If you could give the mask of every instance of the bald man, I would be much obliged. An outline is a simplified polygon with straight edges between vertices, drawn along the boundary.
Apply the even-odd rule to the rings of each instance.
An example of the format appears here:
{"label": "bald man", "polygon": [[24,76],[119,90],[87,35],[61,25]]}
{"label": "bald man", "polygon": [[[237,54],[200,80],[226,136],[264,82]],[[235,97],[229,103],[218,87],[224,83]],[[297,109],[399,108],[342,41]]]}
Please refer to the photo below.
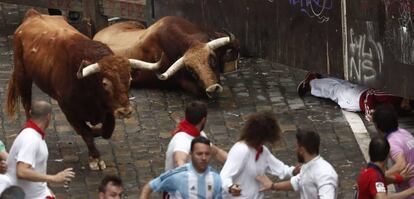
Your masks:
{"label": "bald man", "polygon": [[46,175],[48,154],[48,149],[45,140],[44,141],[46,129],[49,125],[51,118],[51,106],[48,102],[42,101],[36,101],[32,103],[30,114],[30,118],[26,123],[23,129],[16,138],[11,148],[7,161],[8,169],[6,175],[9,177],[11,185],[16,185],[22,188],[26,194],[25,198],[29,199],[53,199],[54,195],[47,186],[47,183],[62,183],[70,181],[75,174],[70,167],[54,175]]}

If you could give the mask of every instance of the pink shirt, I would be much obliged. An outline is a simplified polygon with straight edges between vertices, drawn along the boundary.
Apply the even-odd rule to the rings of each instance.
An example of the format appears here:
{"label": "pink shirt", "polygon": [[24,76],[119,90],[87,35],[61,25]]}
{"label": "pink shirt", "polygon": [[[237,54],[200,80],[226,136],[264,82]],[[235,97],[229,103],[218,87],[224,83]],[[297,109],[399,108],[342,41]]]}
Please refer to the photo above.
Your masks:
{"label": "pink shirt", "polygon": [[[412,134],[404,129],[399,128],[398,130],[391,133],[387,138],[390,144],[390,155],[393,165],[395,161],[395,159],[399,154],[403,154],[405,157],[408,164],[414,164],[414,137],[411,135]],[[406,182],[396,186],[397,191],[401,191],[410,187],[414,186],[414,178],[411,178],[408,183]],[[410,199],[414,199],[414,196],[411,196]]]}

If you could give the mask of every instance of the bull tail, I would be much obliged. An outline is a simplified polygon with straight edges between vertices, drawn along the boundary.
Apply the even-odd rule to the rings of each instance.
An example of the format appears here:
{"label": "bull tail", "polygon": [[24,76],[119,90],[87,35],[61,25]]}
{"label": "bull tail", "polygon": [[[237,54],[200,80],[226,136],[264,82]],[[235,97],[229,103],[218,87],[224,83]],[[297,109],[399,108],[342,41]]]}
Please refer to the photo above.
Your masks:
{"label": "bull tail", "polygon": [[13,56],[14,64],[14,69],[11,78],[9,79],[8,86],[6,108],[7,113],[9,117],[13,118],[16,111],[17,107],[19,107],[20,96],[19,85],[19,76],[22,70],[23,70],[22,53],[22,48],[21,43],[19,37],[16,37],[16,33],[15,35],[13,44],[14,52]]}
{"label": "bull tail", "polygon": [[9,81],[8,84],[7,102],[6,109],[8,115],[13,118],[16,111],[16,107],[18,107],[19,103],[19,96],[20,98],[18,86],[17,84],[15,72],[13,72],[12,76]]}

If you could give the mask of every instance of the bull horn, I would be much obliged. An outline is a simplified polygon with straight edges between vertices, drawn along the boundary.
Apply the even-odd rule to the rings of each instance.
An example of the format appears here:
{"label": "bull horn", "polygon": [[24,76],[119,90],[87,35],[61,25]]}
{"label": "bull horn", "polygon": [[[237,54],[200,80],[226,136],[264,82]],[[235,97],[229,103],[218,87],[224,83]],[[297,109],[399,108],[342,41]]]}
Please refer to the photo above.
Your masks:
{"label": "bull horn", "polygon": [[184,66],[184,58],[182,57],[178,59],[173,65],[169,67],[167,71],[166,71],[162,74],[157,74],[157,77],[161,80],[167,80],[170,76],[174,74]]}
{"label": "bull horn", "polygon": [[215,39],[207,43],[208,46],[213,50],[214,50],[223,46],[228,45],[226,44],[230,43],[231,39],[230,37],[220,37],[222,38]]}
{"label": "bull horn", "polygon": [[158,62],[154,63],[147,62],[135,59],[129,59],[129,61],[131,65],[132,68],[137,69],[138,69],[155,70],[160,68],[161,64],[161,58]]}
{"label": "bull horn", "polygon": [[77,73],[77,78],[80,79],[81,79],[95,73],[100,72],[100,67],[98,63],[93,63],[95,64],[91,64],[83,68],[81,66]]}
{"label": "bull horn", "polygon": [[222,31],[226,33],[230,38],[230,43],[233,43],[236,39],[234,34],[224,29]]}

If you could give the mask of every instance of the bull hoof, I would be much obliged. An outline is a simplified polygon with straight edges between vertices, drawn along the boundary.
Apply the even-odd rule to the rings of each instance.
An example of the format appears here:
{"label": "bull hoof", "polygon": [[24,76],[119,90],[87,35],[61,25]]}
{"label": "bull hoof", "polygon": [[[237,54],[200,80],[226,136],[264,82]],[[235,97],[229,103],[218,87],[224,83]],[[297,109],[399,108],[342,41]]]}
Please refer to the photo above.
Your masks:
{"label": "bull hoof", "polygon": [[106,165],[104,161],[102,160],[99,161],[99,166],[101,170],[102,170],[106,169]]}
{"label": "bull hoof", "polygon": [[99,170],[103,170],[106,169],[106,165],[104,161],[99,159],[100,158],[92,158],[92,156],[89,160],[89,166],[91,170],[95,171]]}
{"label": "bull hoof", "polygon": [[99,159],[97,158],[90,158],[89,162],[89,166],[91,170],[95,171],[99,170],[99,166],[98,165]]}

